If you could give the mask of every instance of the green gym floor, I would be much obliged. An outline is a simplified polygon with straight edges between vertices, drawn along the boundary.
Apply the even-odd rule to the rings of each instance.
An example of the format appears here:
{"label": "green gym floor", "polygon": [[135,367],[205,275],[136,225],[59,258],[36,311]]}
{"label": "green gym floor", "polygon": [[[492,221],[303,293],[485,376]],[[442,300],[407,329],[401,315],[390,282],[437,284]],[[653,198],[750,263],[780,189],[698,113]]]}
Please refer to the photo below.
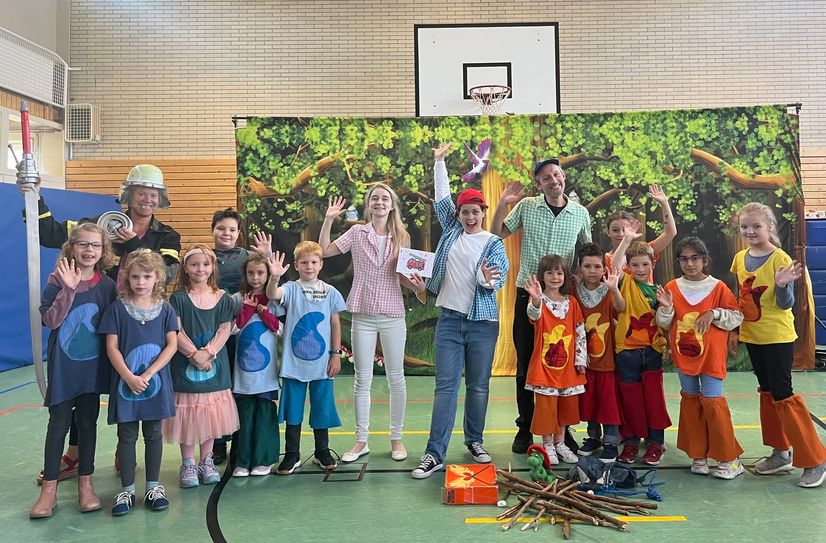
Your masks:
{"label": "green gym floor", "polygon": [[[75,480],[59,484],[57,509],[51,519],[31,521],[27,513],[39,495],[34,476],[41,469],[47,410],[41,406],[32,366],[0,373],[0,455],[4,468],[1,475],[0,518],[3,542],[34,542],[127,541],[131,542],[212,541],[247,542],[274,541],[417,542],[426,539],[436,542],[492,542],[561,540],[561,527],[542,524],[538,532],[501,531],[494,518],[501,510],[494,506],[447,506],[440,502],[443,471],[425,480],[413,480],[409,473],[418,463],[428,436],[433,377],[409,377],[405,443],[410,455],[405,462],[394,462],[389,455],[387,385],[380,375],[374,380],[370,454],[349,465],[342,464],[328,477],[309,461],[292,476],[231,479],[226,473],[220,484],[184,490],[177,486],[178,447],[166,445],[161,478],[172,504],[167,512],[152,513],[139,506],[124,517],[113,518],[108,511],[120,486],[112,465],[116,439],[115,429],[106,425],[106,407],[102,408],[99,422],[95,485],[105,507],[101,511],[82,514],[77,509]],[[747,473],[731,482],[690,474],[687,457],[676,448],[676,428],[665,432],[668,450],[656,476],[667,484],[658,488],[663,499],[653,517],[634,517],[626,531],[574,524],[571,539],[579,541],[689,542],[820,541],[826,528],[826,488],[802,489],[797,486],[800,469],[786,475],[762,477]],[[513,378],[493,378],[485,443],[497,466],[525,470],[524,458],[510,453],[515,408]],[[761,444],[754,376],[748,373],[730,373],[726,387],[738,438],[745,450],[744,460],[749,466],[767,452]],[[353,444],[352,376],[337,377],[336,394],[343,427],[331,433],[331,447],[340,454]],[[826,373],[794,373],[795,390],[803,394],[812,413],[826,417]],[[461,398],[458,422],[448,454],[447,463],[472,463],[461,441]],[[666,375],[666,390],[670,413],[677,422],[679,384],[675,375]],[[308,459],[312,451],[312,434],[307,427],[302,439],[302,455]],[[143,492],[142,452],[139,447],[138,492]],[[579,441],[584,437],[582,424],[575,433]]]}

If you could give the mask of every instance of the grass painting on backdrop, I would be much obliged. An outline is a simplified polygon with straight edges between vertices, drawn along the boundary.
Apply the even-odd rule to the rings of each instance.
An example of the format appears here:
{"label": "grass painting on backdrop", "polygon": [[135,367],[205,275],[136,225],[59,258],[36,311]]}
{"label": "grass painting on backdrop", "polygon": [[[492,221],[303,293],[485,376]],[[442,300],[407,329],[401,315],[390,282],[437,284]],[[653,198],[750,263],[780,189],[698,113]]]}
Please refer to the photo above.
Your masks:
{"label": "grass painting on backdrop", "polygon": [[[531,167],[536,160],[558,156],[567,176],[566,192],[574,191],[593,216],[594,241],[610,248],[604,218],[621,208],[637,214],[645,228],[645,239],[653,239],[661,228],[661,215],[656,203],[647,196],[648,185],[659,184],[669,197],[677,222],[678,238],[694,234],[706,242],[712,257],[711,274],[735,287],[729,268],[733,254],[743,246],[732,218],[740,206],[753,200],[769,204],[778,216],[783,248],[797,260],[804,261],[803,201],[799,164],[798,120],[784,105],[698,110],[678,110],[587,114],[401,118],[255,117],[236,130],[239,206],[250,228],[273,232],[275,250],[286,252],[290,261],[296,242],[317,239],[329,196],[343,195],[363,215],[363,198],[372,184],[385,183],[393,187],[402,200],[401,215],[411,235],[412,248],[434,251],[441,232],[433,211],[432,147],[451,141],[454,149],[446,160],[453,195],[468,187],[481,188],[490,206],[488,221],[508,180],[519,180],[532,193]],[[406,293],[408,332],[405,367],[412,374],[432,372],[433,333],[437,315],[433,296],[422,306],[411,293]],[[516,371],[511,329],[520,236],[514,235],[505,240],[511,264],[510,280],[500,292],[500,335],[494,360],[494,375],[511,375]],[[795,367],[812,367],[814,358],[813,323],[808,286],[800,282],[795,289],[798,339]],[[347,295],[353,275],[349,254],[327,259],[321,277]],[[468,183],[459,178],[473,168],[465,144],[474,149],[486,138],[492,142],[487,171]],[[680,272],[669,247],[661,256],[655,271],[655,281],[662,285]],[[338,219],[333,225],[332,240],[358,221],[352,215]],[[731,368],[746,369],[751,366],[742,354],[729,362]],[[349,347],[349,314],[343,314],[343,342]]]}

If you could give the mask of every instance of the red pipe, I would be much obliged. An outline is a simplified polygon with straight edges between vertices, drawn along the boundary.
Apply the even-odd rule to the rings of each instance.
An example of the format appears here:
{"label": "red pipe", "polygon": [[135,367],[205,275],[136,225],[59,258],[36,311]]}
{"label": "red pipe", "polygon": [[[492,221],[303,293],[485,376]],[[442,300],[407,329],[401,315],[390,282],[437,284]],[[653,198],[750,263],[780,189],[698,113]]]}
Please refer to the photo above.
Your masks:
{"label": "red pipe", "polygon": [[23,151],[24,156],[31,153],[31,148],[30,127],[28,106],[26,102],[22,102],[20,107]]}

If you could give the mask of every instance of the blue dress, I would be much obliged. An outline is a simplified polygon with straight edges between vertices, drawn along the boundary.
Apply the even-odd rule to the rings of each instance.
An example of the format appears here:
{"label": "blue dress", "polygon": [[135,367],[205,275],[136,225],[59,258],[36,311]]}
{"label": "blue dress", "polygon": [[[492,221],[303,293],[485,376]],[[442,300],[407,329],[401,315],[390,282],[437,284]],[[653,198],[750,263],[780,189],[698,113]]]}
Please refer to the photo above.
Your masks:
{"label": "blue dress", "polygon": [[[127,366],[133,374],[140,375],[152,364],[166,345],[166,334],[170,331],[178,331],[177,316],[174,310],[168,302],[164,302],[160,314],[155,318],[142,323],[129,315],[122,301],[118,300],[109,307],[99,328],[101,334],[115,334],[118,338],[118,346]],[[149,386],[139,394],[134,394],[116,371],[112,371],[108,416],[108,423],[112,424],[124,422],[162,420],[175,415],[174,395],[169,363],[150,379]]]}
{"label": "blue dress", "polygon": [[[47,346],[47,372],[48,386],[44,402],[44,406],[53,406],[73,399],[83,394],[108,394],[111,367],[106,356],[103,338],[98,334],[102,316],[108,307],[116,297],[116,289],[115,282],[107,276],[102,276],[97,284],[87,291],[75,294],[71,308],[59,327],[51,331]],[[51,282],[44,289],[41,299],[41,314],[45,313],[53,304],[62,287]]]}

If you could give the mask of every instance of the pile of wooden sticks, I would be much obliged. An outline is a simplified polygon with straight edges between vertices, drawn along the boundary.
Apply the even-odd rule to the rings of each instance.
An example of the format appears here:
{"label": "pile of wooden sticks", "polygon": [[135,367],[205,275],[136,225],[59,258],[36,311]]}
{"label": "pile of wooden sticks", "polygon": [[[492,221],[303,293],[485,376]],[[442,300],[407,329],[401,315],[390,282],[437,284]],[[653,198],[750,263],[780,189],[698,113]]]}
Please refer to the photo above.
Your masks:
{"label": "pile of wooden sticks", "polygon": [[626,516],[635,513],[648,516],[651,510],[657,510],[657,504],[597,495],[576,488],[582,483],[576,481],[558,478],[551,483],[538,483],[520,478],[505,470],[497,469],[499,488],[507,490],[508,496],[515,496],[519,502],[498,516],[498,520],[510,519],[503,525],[503,530],[509,530],[526,511],[530,510],[536,514],[521,530],[532,528],[537,531],[541,517],[547,517],[551,524],[561,523],[563,539],[571,539],[571,521],[577,521],[598,526],[612,527],[622,530],[626,529],[627,523],[617,519],[609,513]]}

